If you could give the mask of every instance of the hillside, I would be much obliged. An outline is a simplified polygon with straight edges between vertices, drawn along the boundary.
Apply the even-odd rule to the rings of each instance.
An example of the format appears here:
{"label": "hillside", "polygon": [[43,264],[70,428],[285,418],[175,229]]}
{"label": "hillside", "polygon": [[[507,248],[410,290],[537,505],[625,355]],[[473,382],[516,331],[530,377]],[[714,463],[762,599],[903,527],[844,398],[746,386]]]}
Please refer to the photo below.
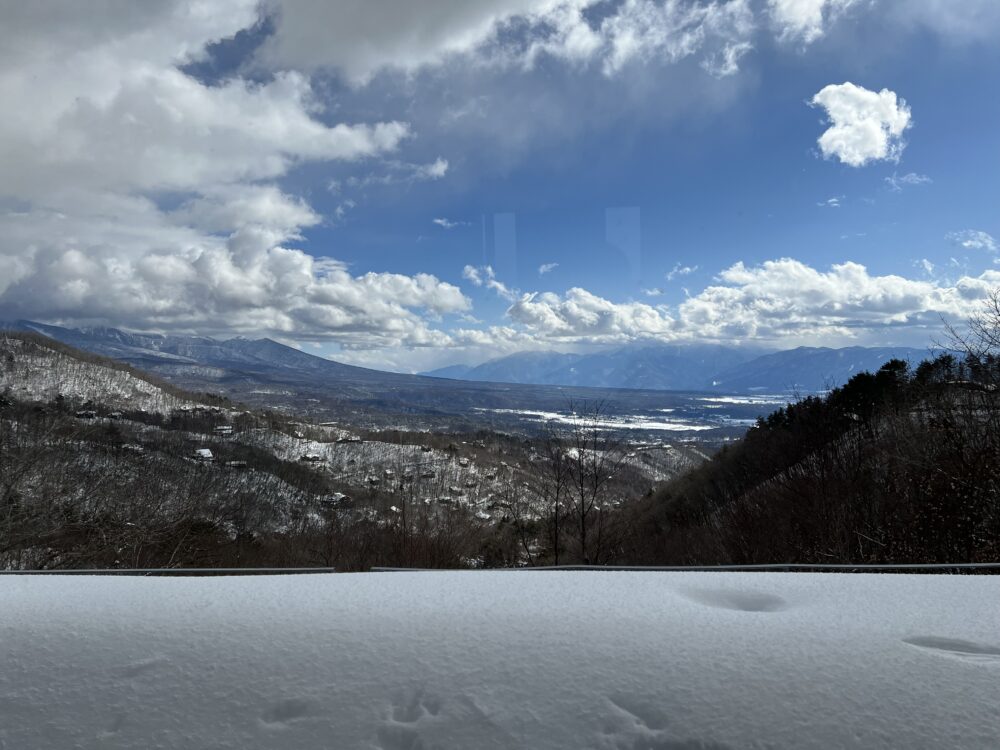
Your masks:
{"label": "hillside", "polygon": [[176,410],[219,400],[182,391],[161,380],[110,359],[86,354],[39,335],[0,333],[0,390],[17,399],[35,401],[50,401],[58,397],[80,403],[98,403],[110,410],[132,410],[163,414]]}
{"label": "hillside", "polygon": [[943,354],[912,369],[899,359],[888,362],[875,374],[861,373],[823,397],[804,398],[761,419],[743,440],[726,447],[704,465],[676,479],[638,507],[632,559],[659,563],[851,562],[994,562],[1000,557],[1000,361],[992,356],[961,359]]}
{"label": "hillside", "polygon": [[[706,449],[699,443],[624,443],[608,438],[601,422],[582,417],[565,425],[568,437],[529,440],[502,433],[478,432],[464,435],[406,431],[376,432],[343,422],[330,425],[247,408],[207,394],[187,393],[134,369],[32,334],[5,334],[0,345],[0,568],[159,567],[286,565],[365,569],[375,564],[438,567],[507,566],[611,554],[623,502],[703,461]],[[586,531],[599,522],[605,536],[604,546],[576,542],[572,525],[559,526],[575,502],[586,508]],[[572,476],[582,481],[592,474],[599,477],[599,492],[573,499],[568,496]]]}

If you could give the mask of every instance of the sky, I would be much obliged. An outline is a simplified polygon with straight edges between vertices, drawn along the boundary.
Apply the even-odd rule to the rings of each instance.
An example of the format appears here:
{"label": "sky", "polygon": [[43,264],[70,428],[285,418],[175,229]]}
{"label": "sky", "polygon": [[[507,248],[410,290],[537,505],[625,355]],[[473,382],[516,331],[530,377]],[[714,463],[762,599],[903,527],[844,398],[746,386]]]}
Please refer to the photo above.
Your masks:
{"label": "sky", "polygon": [[947,321],[962,321],[1000,284],[1000,97],[1000,2],[985,0],[301,0],[2,2],[0,62],[0,318],[205,335],[268,337],[344,362],[406,372],[480,361],[522,350],[580,351],[630,344],[704,342],[768,347],[931,344]]}

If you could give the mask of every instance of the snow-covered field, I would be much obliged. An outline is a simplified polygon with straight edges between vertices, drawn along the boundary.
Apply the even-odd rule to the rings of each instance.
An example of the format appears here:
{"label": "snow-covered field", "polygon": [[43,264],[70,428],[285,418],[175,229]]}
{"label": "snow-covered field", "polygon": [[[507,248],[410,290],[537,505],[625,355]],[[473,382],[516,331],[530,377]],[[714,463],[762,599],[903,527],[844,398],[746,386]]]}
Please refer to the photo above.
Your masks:
{"label": "snow-covered field", "polygon": [[1000,730],[1000,577],[802,574],[493,571],[322,575],[224,578],[0,577],[0,748],[362,748],[388,750],[531,748],[678,750],[745,748],[996,748]]}
{"label": "snow-covered field", "polygon": [[[695,421],[667,420],[655,416],[639,415],[620,415],[597,419],[583,418],[586,424],[617,430],[667,431],[672,432],[694,432],[710,430],[719,425],[713,424],[703,424]],[[528,421],[547,424],[568,425],[578,424],[582,418],[572,413],[508,409],[476,409],[476,411],[513,415],[518,415]],[[674,410],[658,410],[665,413]]]}

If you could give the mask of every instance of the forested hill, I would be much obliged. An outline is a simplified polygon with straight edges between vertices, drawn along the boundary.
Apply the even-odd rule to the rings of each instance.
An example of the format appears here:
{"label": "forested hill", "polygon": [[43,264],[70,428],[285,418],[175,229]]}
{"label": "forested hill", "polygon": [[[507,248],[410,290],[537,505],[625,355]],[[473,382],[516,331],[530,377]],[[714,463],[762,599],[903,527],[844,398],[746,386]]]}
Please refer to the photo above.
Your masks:
{"label": "forested hill", "polygon": [[874,374],[862,373],[824,397],[809,397],[761,419],[745,438],[720,452],[711,461],[675,479],[647,501],[634,528],[632,558],[647,563],[876,562],[1000,561],[1000,361],[994,356],[960,359],[944,354],[911,370],[904,361],[890,361]]}

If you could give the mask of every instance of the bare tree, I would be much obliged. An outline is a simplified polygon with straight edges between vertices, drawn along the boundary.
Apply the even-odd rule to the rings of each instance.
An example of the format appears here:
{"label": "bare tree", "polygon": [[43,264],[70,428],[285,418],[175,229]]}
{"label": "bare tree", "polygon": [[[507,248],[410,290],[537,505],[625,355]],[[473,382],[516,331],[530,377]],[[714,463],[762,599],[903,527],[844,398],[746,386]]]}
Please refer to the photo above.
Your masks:
{"label": "bare tree", "polygon": [[610,489],[623,466],[627,451],[625,443],[607,426],[608,406],[603,400],[591,403],[569,404],[573,419],[566,436],[567,448],[563,454],[567,464],[569,478],[570,530],[576,538],[579,560],[585,564],[595,564],[601,561],[604,552],[605,532],[611,507]]}
{"label": "bare tree", "polygon": [[971,381],[994,387],[1000,386],[1000,373],[995,365],[1000,353],[1000,287],[987,294],[981,309],[968,318],[964,331],[946,323],[946,342],[947,348],[960,352],[965,360],[964,365],[971,370],[968,374]]}

